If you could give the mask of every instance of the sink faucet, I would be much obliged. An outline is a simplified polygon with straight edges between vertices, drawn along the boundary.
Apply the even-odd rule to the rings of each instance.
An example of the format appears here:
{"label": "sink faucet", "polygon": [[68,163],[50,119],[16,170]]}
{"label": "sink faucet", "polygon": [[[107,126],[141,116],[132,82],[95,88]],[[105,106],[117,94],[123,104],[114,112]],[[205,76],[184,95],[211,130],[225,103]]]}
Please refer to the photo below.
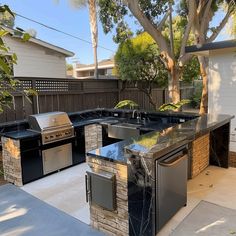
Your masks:
{"label": "sink faucet", "polygon": [[132,118],[134,118],[135,112],[137,112],[137,110],[133,110],[132,114]]}
{"label": "sink faucet", "polygon": [[137,121],[140,122],[141,120],[141,113],[137,110],[133,110],[132,117],[133,118],[135,118],[135,111],[137,115],[136,116]]}

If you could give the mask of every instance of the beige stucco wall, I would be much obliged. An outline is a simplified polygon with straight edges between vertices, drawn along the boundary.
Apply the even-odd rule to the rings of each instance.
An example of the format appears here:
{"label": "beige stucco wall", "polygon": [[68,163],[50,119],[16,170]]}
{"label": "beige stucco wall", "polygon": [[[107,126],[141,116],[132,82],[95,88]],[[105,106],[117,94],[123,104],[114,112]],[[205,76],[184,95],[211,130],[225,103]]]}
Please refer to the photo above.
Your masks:
{"label": "beige stucco wall", "polygon": [[[209,59],[209,82],[208,86],[209,90],[209,99],[208,104],[209,108],[209,112],[217,115],[219,113],[223,114],[227,114],[236,115],[236,48],[228,50],[221,50],[210,52]],[[230,146],[230,150],[236,152],[236,119],[233,119],[231,123],[231,129],[230,140],[231,138]]]}
{"label": "beige stucco wall", "polygon": [[3,39],[10,48],[11,52],[16,53],[18,58],[17,65],[14,65],[14,77],[35,77],[56,78],[66,78],[66,63],[64,55],[55,51],[36,44],[31,42],[24,42],[20,39],[9,36],[7,36]]}

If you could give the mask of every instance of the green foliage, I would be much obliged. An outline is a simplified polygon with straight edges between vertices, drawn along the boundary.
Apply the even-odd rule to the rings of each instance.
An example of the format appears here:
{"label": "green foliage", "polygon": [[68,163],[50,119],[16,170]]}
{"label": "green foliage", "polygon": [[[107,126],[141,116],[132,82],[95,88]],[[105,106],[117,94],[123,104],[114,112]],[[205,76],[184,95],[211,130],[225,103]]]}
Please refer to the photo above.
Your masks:
{"label": "green foliage", "polygon": [[0,8],[0,24],[6,26],[13,29],[14,25],[15,18],[13,13],[7,5],[2,5],[4,6],[0,6],[1,10]]}
{"label": "green foliage", "polygon": [[66,68],[68,72],[69,71],[73,70],[73,65],[71,64],[66,64]]}
{"label": "green foliage", "polygon": [[29,33],[24,33],[22,38],[24,42],[28,41],[31,37]]}
{"label": "green foliage", "polygon": [[202,95],[202,83],[201,81],[197,81],[199,82],[195,83],[194,88],[195,86],[195,90],[193,95],[191,99],[191,106],[194,108],[200,108],[201,99]]}
{"label": "green foliage", "polygon": [[198,59],[195,55],[190,61],[183,66],[182,80],[186,82],[190,82],[199,78],[200,74],[200,67]]}
{"label": "green foliage", "polygon": [[[160,106],[158,110],[161,111],[173,111],[177,110],[183,106],[183,105],[188,104],[192,101],[191,100],[185,99],[182,100],[175,104],[171,103],[164,104],[161,106]],[[122,109],[126,108],[131,109],[137,109],[139,107],[138,104],[131,100],[122,100],[113,108],[118,109]]]}
{"label": "green foliage", "polygon": [[154,86],[163,87],[167,85],[168,81],[168,73],[159,55],[159,51],[157,46],[153,39],[148,33],[145,32],[140,34],[134,38],[126,40],[120,44],[115,56],[116,71],[119,78],[124,81],[128,81],[135,82],[137,88],[143,92],[148,96],[150,104],[156,109],[156,104],[152,96],[152,90]]}
{"label": "green foliage", "polygon": [[229,31],[230,35],[233,36],[234,39],[236,39],[236,13],[234,13],[231,18],[231,23]]}
{"label": "green foliage", "polygon": [[[115,42],[123,42],[132,36],[132,32],[127,23],[127,16],[129,12],[128,8],[124,1],[108,0],[98,0],[99,10],[99,17],[103,27],[104,32],[107,33],[113,31],[114,27],[116,33],[113,38]],[[157,25],[160,21],[162,16],[168,9],[168,0],[151,1],[143,0],[137,0],[139,3],[139,5],[143,12],[154,25]]]}
{"label": "green foliage", "polygon": [[[13,100],[13,95],[11,93],[16,92],[20,82],[13,77],[13,65],[17,63],[17,55],[14,53],[10,53],[10,48],[4,43],[3,38],[5,36],[9,33],[3,26],[0,26],[0,113],[3,112],[5,106],[6,107],[10,108],[12,104]],[[14,18],[14,15],[6,4],[2,6],[0,6],[0,14],[6,15],[6,14],[10,15]],[[29,35],[27,34],[22,33],[22,38],[24,41],[29,40]],[[23,95],[27,96],[28,95],[32,95],[33,91],[31,90],[27,91],[29,90],[23,92]],[[36,93],[34,90],[34,94]]]}
{"label": "green foliage", "polygon": [[124,108],[133,109],[138,108],[138,104],[131,100],[123,100],[119,102],[114,108],[116,109],[120,109]]}
{"label": "green foliage", "polygon": [[161,86],[165,86],[167,84],[168,76],[167,71],[163,63],[160,58],[158,48],[154,41],[149,34],[143,33],[133,38],[128,40],[120,44],[115,56],[115,61],[117,73],[120,79],[124,80],[133,81],[145,81],[151,83],[149,84],[156,83]]}
{"label": "green foliage", "polygon": [[172,103],[163,104],[163,105],[159,107],[159,111],[173,111],[177,110],[183,106],[183,105],[188,104],[191,102],[191,101],[187,99],[184,99],[182,100],[177,103],[176,104]]}

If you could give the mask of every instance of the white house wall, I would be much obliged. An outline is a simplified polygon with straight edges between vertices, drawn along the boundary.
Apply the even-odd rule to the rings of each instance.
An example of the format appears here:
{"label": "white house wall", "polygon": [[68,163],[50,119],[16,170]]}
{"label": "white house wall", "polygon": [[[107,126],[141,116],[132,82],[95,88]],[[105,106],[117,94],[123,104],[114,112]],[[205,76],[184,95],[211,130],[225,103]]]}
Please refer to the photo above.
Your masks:
{"label": "white house wall", "polygon": [[31,42],[23,42],[19,39],[8,36],[5,40],[11,51],[17,54],[18,59],[17,61],[17,65],[14,65],[14,77],[35,77],[56,78],[66,78],[66,64],[64,55],[47,48],[41,46]]}
{"label": "white house wall", "polygon": [[[227,114],[236,115],[236,51],[231,49],[231,52],[227,52],[223,54],[214,52],[210,53],[209,62],[209,99],[208,104],[209,108],[209,112],[216,115],[221,113],[222,114]],[[236,119],[234,118],[231,122],[231,129],[230,140],[231,138],[230,146],[230,150],[236,152]]]}

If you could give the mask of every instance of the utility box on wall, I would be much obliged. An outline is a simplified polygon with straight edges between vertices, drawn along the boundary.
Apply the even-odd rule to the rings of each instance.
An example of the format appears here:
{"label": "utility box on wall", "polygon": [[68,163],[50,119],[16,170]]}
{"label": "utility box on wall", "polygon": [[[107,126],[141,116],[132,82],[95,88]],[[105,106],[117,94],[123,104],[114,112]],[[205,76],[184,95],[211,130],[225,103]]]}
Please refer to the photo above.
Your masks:
{"label": "utility box on wall", "polygon": [[95,204],[108,210],[112,210],[112,211],[116,209],[116,195],[115,180],[115,176],[116,175],[105,172],[91,172],[87,171],[86,180],[86,189],[87,201],[89,200],[92,204],[95,203]]}

